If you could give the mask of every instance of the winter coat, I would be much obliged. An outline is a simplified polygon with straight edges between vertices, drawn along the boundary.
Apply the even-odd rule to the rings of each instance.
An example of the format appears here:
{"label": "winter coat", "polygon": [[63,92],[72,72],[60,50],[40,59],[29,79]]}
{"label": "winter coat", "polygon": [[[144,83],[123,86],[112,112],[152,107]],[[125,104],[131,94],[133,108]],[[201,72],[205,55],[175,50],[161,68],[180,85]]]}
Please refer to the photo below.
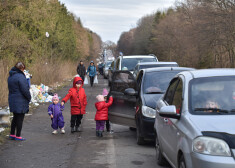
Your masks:
{"label": "winter coat", "polygon": [[87,70],[87,74],[89,71],[89,76],[94,77],[96,74],[96,67],[93,65],[92,67],[90,64]]}
{"label": "winter coat", "polygon": [[64,111],[64,106],[62,106],[62,105],[58,103],[59,104],[50,104],[48,108],[48,115],[50,116],[51,115],[56,116],[62,114],[63,109]]}
{"label": "winter coat", "polygon": [[61,100],[66,103],[70,98],[71,110],[71,115],[75,115],[84,114],[86,113],[85,110],[87,103],[87,98],[85,93],[85,89],[81,87],[84,85],[82,83],[82,86],[78,89],[76,86],[76,82],[80,80],[83,82],[81,78],[79,77],[75,77],[73,81],[73,87],[69,89],[68,94]]}
{"label": "winter coat", "polygon": [[77,74],[79,74],[81,76],[85,76],[86,72],[86,69],[84,65],[79,64],[77,67]]}
{"label": "winter coat", "polygon": [[29,102],[31,101],[31,97],[29,89],[29,85],[27,81],[24,73],[20,70],[14,67],[9,71],[8,84],[9,95],[8,99],[9,103],[10,111],[14,113],[27,113],[29,110]]}
{"label": "winter coat", "polygon": [[97,109],[95,117],[95,120],[108,120],[108,107],[109,107],[111,106],[113,102],[113,98],[111,97],[110,96],[108,103],[104,102],[106,101],[96,102],[95,105],[96,109]]}

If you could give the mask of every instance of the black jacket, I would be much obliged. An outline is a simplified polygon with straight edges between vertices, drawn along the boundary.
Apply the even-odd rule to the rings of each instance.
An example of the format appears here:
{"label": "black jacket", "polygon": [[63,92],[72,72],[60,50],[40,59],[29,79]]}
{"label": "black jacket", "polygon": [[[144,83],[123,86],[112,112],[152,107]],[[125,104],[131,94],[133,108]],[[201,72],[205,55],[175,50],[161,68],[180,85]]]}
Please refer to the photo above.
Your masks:
{"label": "black jacket", "polygon": [[9,103],[10,111],[14,113],[27,113],[29,110],[29,103],[31,99],[31,97],[29,89],[29,85],[23,72],[18,69],[14,67],[10,70],[9,74],[8,81],[9,97],[8,98]]}
{"label": "black jacket", "polygon": [[77,73],[81,76],[85,76],[86,72],[86,69],[84,65],[79,64],[77,67]]}

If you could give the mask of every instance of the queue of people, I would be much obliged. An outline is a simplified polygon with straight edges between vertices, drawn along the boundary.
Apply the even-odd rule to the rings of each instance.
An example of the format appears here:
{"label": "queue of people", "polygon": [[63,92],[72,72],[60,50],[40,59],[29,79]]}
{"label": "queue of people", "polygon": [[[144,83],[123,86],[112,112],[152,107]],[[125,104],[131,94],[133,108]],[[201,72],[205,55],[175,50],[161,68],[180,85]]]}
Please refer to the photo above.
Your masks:
{"label": "queue of people", "polygon": [[[94,78],[96,74],[96,68],[92,60],[87,70],[87,72],[82,60],[77,67],[77,71],[80,77],[75,77],[73,81],[73,87],[69,89],[68,93],[61,101],[59,104],[59,98],[58,94],[54,94],[52,101],[48,108],[48,114],[51,119],[52,134],[58,134],[58,128],[63,135],[65,132],[64,126],[65,124],[64,118],[62,113],[64,109],[64,105],[70,98],[71,112],[71,119],[70,121],[71,133],[78,132],[82,131],[80,126],[83,116],[86,112],[87,100],[85,90],[83,87],[85,75],[88,74],[90,78],[91,88],[93,85]],[[29,112],[29,104],[31,100],[30,90],[29,92],[30,87],[28,82],[24,73],[25,67],[24,63],[18,61],[15,66],[10,70],[8,79],[9,99],[9,106],[10,110],[13,114],[13,118],[11,124],[11,129],[9,137],[11,140],[15,140],[22,141],[27,140],[21,136],[21,132],[24,118],[25,114]],[[98,102],[94,105],[97,109],[95,118],[96,124],[96,136],[101,137],[103,136],[102,133],[104,130],[104,125],[106,121],[107,130],[111,128],[108,119],[108,107],[113,103],[113,99],[111,96],[108,101],[107,98],[108,90],[104,89],[102,95],[98,95],[97,98]]]}

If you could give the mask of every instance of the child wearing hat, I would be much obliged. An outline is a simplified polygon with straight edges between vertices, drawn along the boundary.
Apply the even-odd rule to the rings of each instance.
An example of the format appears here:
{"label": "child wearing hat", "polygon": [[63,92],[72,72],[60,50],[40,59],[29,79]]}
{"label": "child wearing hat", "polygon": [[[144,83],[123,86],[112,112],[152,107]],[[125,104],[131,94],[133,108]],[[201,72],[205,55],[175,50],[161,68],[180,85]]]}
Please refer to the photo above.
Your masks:
{"label": "child wearing hat", "polygon": [[96,135],[97,137],[101,137],[104,135],[102,134],[104,130],[105,121],[109,120],[108,119],[108,107],[110,107],[111,106],[113,102],[113,98],[111,97],[109,97],[109,100],[107,104],[105,101],[105,99],[103,95],[99,95],[95,98],[97,98],[97,102],[95,104],[96,109],[97,109],[95,117],[96,125]]}
{"label": "child wearing hat", "polygon": [[58,94],[54,94],[53,99],[52,97],[52,101],[53,103],[49,105],[48,110],[48,114],[51,118],[52,123],[51,126],[53,129],[52,135],[53,134],[57,134],[58,132],[58,128],[62,129],[61,130],[62,135],[63,134],[65,133],[64,126],[64,118],[62,114],[63,109],[64,111],[64,106],[60,104],[59,103],[59,99]]}
{"label": "child wearing hat", "polygon": [[73,81],[73,87],[69,89],[68,93],[62,100],[61,104],[64,105],[70,98],[71,110],[71,133],[78,132],[82,131],[81,130],[80,126],[83,116],[86,112],[85,111],[87,103],[87,99],[84,88],[82,88],[83,84],[83,81],[81,77],[75,77]]}

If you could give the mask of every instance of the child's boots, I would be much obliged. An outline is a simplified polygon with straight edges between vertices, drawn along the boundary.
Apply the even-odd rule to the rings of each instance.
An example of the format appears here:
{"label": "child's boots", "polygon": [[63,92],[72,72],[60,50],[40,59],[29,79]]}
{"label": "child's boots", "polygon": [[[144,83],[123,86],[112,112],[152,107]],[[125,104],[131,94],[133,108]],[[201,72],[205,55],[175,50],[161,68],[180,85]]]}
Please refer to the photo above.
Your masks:
{"label": "child's boots", "polygon": [[103,137],[103,132],[104,131],[100,130],[98,132],[98,137]]}
{"label": "child's boots", "polygon": [[73,127],[71,127],[71,133],[74,133],[75,132],[75,128]]}
{"label": "child's boots", "polygon": [[99,132],[100,131],[96,130],[96,136],[99,137]]}

